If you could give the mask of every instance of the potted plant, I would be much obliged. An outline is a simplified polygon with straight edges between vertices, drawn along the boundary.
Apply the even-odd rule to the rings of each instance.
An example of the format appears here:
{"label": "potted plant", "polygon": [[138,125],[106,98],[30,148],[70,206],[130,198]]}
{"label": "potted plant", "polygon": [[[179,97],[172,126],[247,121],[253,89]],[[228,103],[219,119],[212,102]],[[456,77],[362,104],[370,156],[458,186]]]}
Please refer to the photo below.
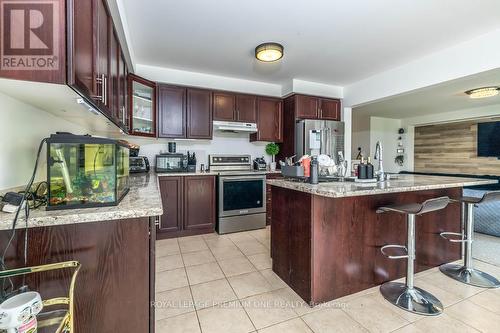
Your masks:
{"label": "potted plant", "polygon": [[271,155],[272,161],[270,165],[270,169],[271,171],[275,171],[276,169],[275,154],[276,156],[279,152],[279,145],[273,142],[266,145],[265,150],[268,155]]}

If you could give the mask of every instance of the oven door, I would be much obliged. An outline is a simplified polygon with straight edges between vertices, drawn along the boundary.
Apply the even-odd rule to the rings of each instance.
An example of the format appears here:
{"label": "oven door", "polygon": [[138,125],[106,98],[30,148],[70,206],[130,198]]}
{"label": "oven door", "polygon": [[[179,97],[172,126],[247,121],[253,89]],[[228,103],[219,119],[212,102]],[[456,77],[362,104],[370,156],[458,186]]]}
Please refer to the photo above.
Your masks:
{"label": "oven door", "polygon": [[253,214],[266,212],[266,189],[265,185],[266,179],[266,175],[261,175],[257,176],[219,176],[219,217],[233,216]]}

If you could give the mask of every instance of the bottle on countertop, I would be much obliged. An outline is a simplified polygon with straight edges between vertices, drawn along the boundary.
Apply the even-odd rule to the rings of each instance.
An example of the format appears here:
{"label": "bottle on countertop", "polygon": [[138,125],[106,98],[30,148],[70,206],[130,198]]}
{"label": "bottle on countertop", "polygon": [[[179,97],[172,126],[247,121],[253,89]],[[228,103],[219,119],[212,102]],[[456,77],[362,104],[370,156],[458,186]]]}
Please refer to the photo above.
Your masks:
{"label": "bottle on countertop", "polygon": [[371,165],[371,160],[369,156],[367,162],[366,168],[367,166],[367,178],[369,179],[373,179],[374,177],[374,167],[372,163]]}
{"label": "bottle on countertop", "polygon": [[367,171],[367,166],[363,157],[361,158],[361,162],[358,166],[358,179],[366,179],[368,178]]}
{"label": "bottle on countertop", "polygon": [[314,156],[311,158],[310,169],[310,176],[309,180],[311,184],[318,184],[319,182],[319,164],[316,156]]}

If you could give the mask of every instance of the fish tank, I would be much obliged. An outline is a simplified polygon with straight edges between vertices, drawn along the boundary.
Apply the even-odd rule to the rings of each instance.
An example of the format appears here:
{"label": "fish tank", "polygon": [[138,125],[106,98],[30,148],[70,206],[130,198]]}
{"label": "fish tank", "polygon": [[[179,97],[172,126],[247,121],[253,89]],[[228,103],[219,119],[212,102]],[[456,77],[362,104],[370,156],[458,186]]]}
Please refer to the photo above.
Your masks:
{"label": "fish tank", "polygon": [[47,210],[99,207],[117,205],[129,191],[129,147],[120,141],[104,138],[93,137],[88,135],[75,135],[68,133],[58,133],[50,136],[47,140],[47,169],[48,199]]}

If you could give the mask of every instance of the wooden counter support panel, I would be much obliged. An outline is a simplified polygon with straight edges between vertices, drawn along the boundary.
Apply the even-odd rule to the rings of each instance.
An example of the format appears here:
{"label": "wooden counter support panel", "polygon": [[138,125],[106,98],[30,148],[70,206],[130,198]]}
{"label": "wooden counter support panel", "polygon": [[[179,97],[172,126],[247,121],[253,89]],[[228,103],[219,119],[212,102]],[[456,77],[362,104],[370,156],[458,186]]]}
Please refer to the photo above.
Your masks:
{"label": "wooden counter support panel", "polygon": [[[306,301],[312,303],[324,302],[360,291],[405,276],[406,268],[405,260],[389,260],[380,253],[380,248],[387,244],[406,244],[407,233],[406,216],[394,213],[376,214],[375,209],[386,204],[420,202],[440,196],[458,197],[461,193],[461,188],[397,193],[339,198],[329,198],[272,186],[273,199],[271,244],[273,256],[273,270]],[[440,231],[449,231],[460,232],[460,205],[450,204],[447,208],[441,211],[418,216],[416,223],[416,272],[428,269],[460,258],[460,244],[446,241],[439,236]]]}
{"label": "wooden counter support panel", "polygon": [[[28,266],[45,264],[71,260],[79,261],[82,267],[77,279],[75,295],[76,302],[75,315],[75,332],[98,332],[102,333],[123,332],[148,332],[150,311],[150,268],[154,272],[154,263],[150,266],[149,218],[146,218],[32,228],[28,232]],[[40,273],[29,275],[26,281],[31,290],[39,291],[44,298],[67,295],[71,274],[70,270],[47,273]],[[24,267],[24,230],[18,230],[7,257],[7,266],[11,268]],[[0,231],[0,243],[2,250],[7,243],[11,231]]]}

